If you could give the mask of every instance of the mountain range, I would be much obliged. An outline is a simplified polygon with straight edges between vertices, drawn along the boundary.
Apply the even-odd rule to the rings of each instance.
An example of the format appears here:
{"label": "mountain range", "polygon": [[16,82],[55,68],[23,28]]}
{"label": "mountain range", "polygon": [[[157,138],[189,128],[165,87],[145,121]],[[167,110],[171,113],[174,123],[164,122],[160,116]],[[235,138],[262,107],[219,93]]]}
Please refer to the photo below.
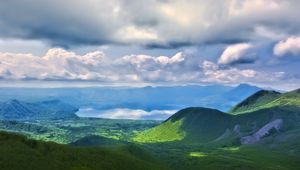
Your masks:
{"label": "mountain range", "polygon": [[14,99],[4,102],[0,103],[0,119],[10,119],[14,120],[25,119],[56,119],[75,118],[77,117],[75,113],[79,110],[75,107],[69,104],[63,102],[59,100],[50,100],[38,102],[24,102]]}
{"label": "mountain range", "polygon": [[188,108],[179,111],[173,115],[168,119],[159,125],[140,133],[133,138],[134,141],[144,143],[179,142],[190,144],[196,143],[211,144],[221,143],[224,144],[234,144],[238,145],[264,143],[271,140],[275,143],[289,141],[299,140],[300,136],[298,133],[300,130],[300,89],[282,94],[278,92],[262,90],[257,92],[244,100],[235,106],[227,113],[214,109],[198,107]]}
{"label": "mountain range", "polygon": [[136,109],[140,109],[148,112],[154,110],[177,110],[188,107],[195,106],[214,108],[224,111],[228,111],[233,106],[245,98],[262,89],[258,87],[246,84],[241,84],[237,86],[213,85],[199,86],[201,85],[171,86],[160,86],[154,87],[150,86],[144,87],[96,87],[74,88],[0,88],[0,101],[4,102],[8,100],[15,99],[22,101],[32,102],[36,102],[48,100],[59,100],[80,108],[91,108],[95,110],[105,110],[119,108]]}

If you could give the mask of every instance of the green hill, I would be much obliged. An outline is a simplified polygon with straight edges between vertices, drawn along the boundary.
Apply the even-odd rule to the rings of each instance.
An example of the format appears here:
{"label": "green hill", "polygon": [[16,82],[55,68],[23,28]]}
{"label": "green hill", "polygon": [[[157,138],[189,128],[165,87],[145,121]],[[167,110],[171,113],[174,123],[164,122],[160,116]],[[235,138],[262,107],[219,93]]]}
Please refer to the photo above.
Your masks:
{"label": "green hill", "polygon": [[4,132],[0,132],[0,167],[4,170],[96,170],[105,169],[118,170],[151,169],[155,170],[160,169],[166,169],[161,164],[155,160],[147,153],[141,149],[133,145],[129,145],[117,148],[83,147],[77,147],[33,140],[26,139],[25,137],[18,135]]}
{"label": "green hill", "polygon": [[102,136],[94,135],[90,135],[79,139],[74,142],[70,143],[70,145],[77,146],[96,146],[107,147],[124,146],[130,144],[129,142],[118,140],[113,139],[104,137]]}
{"label": "green hill", "polygon": [[171,142],[178,141],[185,143],[228,143],[232,144],[249,143],[254,143],[266,138],[275,131],[276,132],[286,132],[300,127],[299,90],[294,91],[282,94],[272,91],[261,91],[256,93],[248,98],[232,109],[231,115],[214,109],[202,108],[189,108],[181,110],[173,115],[163,123],[155,127],[137,134],[133,139],[133,141],[144,143]]}
{"label": "green hill", "polygon": [[249,97],[244,100],[232,109],[231,109],[230,113],[235,115],[240,114],[249,113],[257,110],[279,106],[279,107],[284,106],[300,106],[300,89],[281,94],[277,92],[273,91],[266,91],[264,90],[260,91]]}
{"label": "green hill", "polygon": [[189,141],[206,142],[212,140],[217,137],[221,135],[224,131],[224,127],[228,126],[230,123],[230,119],[231,115],[229,115],[217,110],[204,108],[188,108],[180,111],[176,113],[164,122],[161,124],[155,127],[145,131],[136,136],[133,140],[137,142],[155,143],[158,142],[167,142],[181,140]]}
{"label": "green hill", "polygon": [[256,109],[259,106],[261,106],[270,102],[277,98],[281,95],[279,92],[273,91],[272,91],[263,90],[259,91],[247,98],[238,104],[229,111],[229,113],[233,114],[237,114],[247,112],[250,110]]}

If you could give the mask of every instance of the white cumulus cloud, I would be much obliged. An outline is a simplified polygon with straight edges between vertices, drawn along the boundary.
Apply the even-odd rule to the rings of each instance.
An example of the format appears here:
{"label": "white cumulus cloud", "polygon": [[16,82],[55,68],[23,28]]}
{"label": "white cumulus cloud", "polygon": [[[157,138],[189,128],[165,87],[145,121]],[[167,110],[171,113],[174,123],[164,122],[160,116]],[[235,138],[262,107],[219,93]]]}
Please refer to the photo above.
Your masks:
{"label": "white cumulus cloud", "polygon": [[[188,55],[182,52],[179,52],[172,56],[129,55],[113,58],[109,57],[101,51],[96,51],[81,55],[74,52],[58,48],[52,48],[45,55],[37,56],[32,54],[14,53],[0,53],[0,80],[20,80],[27,81],[32,80],[53,81],[90,81],[109,84],[166,84],[213,83],[227,83],[232,84],[242,82],[250,82],[267,81],[272,78],[273,81],[283,78],[274,76],[275,74],[252,69],[244,69],[230,65],[225,67],[214,62],[205,60],[193,55]],[[238,50],[230,54],[235,55],[243,53]],[[247,46],[239,49],[243,51],[249,47]],[[229,52],[224,53],[230,57]]]}
{"label": "white cumulus cloud", "polygon": [[231,45],[226,48],[221,56],[218,61],[219,64],[234,64],[249,63],[253,63],[256,59],[256,55],[250,51],[253,47],[254,46],[248,43],[241,43],[243,44],[239,44]]}
{"label": "white cumulus cloud", "polygon": [[275,45],[273,52],[274,52],[274,55],[279,56],[283,56],[288,54],[296,56],[296,55],[300,55],[300,37],[291,37],[285,40],[281,41]]}
{"label": "white cumulus cloud", "polygon": [[236,68],[232,68],[232,67],[225,69],[219,68],[221,67],[212,62],[208,61],[204,61],[202,64],[203,71],[205,79],[204,80],[208,82],[228,83],[239,82],[247,82],[247,80],[256,78],[254,77],[258,75],[257,71],[250,69],[244,69],[244,70]]}

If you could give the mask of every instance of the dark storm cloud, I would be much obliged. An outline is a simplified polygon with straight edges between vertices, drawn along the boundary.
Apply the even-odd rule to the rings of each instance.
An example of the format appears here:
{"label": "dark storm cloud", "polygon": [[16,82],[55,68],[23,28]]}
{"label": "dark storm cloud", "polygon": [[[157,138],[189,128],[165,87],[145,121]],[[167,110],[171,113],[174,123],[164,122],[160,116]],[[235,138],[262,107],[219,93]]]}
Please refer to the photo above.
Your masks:
{"label": "dark storm cloud", "polygon": [[[97,15],[91,4],[83,5],[81,7],[80,1],[57,1],[59,0],[50,1],[40,0],[42,1],[30,0],[19,1],[15,0],[9,1],[0,1],[0,18],[1,28],[0,33],[2,37],[12,38],[33,39],[38,39],[45,40],[54,45],[60,45],[67,46],[75,44],[106,44],[113,41],[109,33],[114,30],[114,24],[112,19],[110,19],[109,14],[105,14],[99,18]],[[102,9],[102,7],[96,9],[100,9],[103,13],[107,13],[111,10],[109,6]],[[108,21],[101,20],[101,17],[105,17]]]}
{"label": "dark storm cloud", "polygon": [[247,41],[254,41],[278,37],[272,35],[276,35],[280,38],[299,34],[300,21],[297,17],[299,13],[300,2],[295,0],[254,0],[250,1],[236,0],[217,0],[213,1],[199,0],[189,0],[191,1],[177,0],[172,1],[164,0],[142,0],[138,1],[126,0],[114,0],[110,1],[98,0],[89,0],[85,1],[77,0],[11,0],[0,2],[0,38],[31,39],[46,41],[55,46],[60,46],[67,47],[75,45],[131,44],[140,45],[149,48],[176,48],[184,46],[204,44],[216,44],[220,43],[225,44],[239,43]]}

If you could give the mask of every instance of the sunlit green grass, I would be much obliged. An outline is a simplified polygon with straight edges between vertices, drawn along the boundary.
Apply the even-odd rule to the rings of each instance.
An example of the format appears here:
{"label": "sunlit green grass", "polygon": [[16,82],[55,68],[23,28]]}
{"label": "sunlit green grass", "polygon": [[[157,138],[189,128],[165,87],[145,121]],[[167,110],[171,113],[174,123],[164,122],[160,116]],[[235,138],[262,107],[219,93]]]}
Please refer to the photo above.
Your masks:
{"label": "sunlit green grass", "polygon": [[133,138],[133,141],[143,143],[152,143],[167,142],[176,141],[184,139],[185,135],[185,134],[180,128],[182,124],[183,120],[172,122],[174,121],[168,121],[155,127],[148,130],[142,132]]}
{"label": "sunlit green grass", "polygon": [[62,144],[66,144],[71,143],[87,136],[94,135],[101,136],[112,139],[126,141],[130,140],[135,134],[139,132],[150,128],[158,124],[158,121],[146,121],[124,120],[116,120],[94,119],[90,119],[83,118],[79,119],[55,120],[47,120],[27,122],[17,121],[0,121],[0,129],[7,131],[16,132],[25,135],[30,138],[45,141],[50,141]]}
{"label": "sunlit green grass", "polygon": [[204,157],[208,155],[202,152],[191,152],[190,151],[189,156],[194,157],[201,157],[199,158]]}
{"label": "sunlit green grass", "polygon": [[224,147],[226,148],[221,148],[222,150],[232,152],[238,152],[240,149],[240,147]]}

